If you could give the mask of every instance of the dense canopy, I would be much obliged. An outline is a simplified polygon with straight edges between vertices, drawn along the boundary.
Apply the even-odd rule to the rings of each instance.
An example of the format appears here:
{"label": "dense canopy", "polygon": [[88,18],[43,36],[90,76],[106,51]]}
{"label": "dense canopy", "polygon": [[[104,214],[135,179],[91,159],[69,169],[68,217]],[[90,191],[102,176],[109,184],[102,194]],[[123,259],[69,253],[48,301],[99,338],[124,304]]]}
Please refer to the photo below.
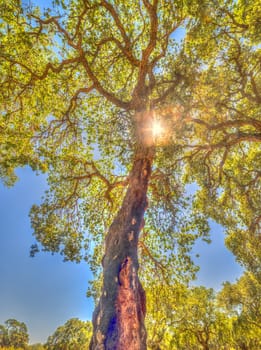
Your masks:
{"label": "dense canopy", "polygon": [[[48,173],[49,188],[41,205],[33,207],[30,214],[35,237],[43,249],[61,253],[65,259],[78,261],[85,258],[98,275],[103,254],[104,290],[107,294],[105,277],[116,272],[116,283],[122,279],[120,271],[127,271],[132,261],[138,271],[136,251],[140,250],[140,268],[142,280],[149,284],[151,276],[166,281],[188,281],[195,272],[190,252],[193,242],[200,237],[207,239],[209,217],[225,226],[227,236],[226,243],[242,264],[259,278],[261,262],[260,219],[261,120],[260,29],[261,8],[258,1],[205,1],[189,0],[185,1],[149,0],[124,2],[116,0],[91,0],[55,1],[55,7],[42,13],[39,8],[29,8],[16,1],[8,3],[0,0],[1,77],[0,86],[1,115],[0,124],[0,176],[7,185],[13,184],[15,180],[14,169],[28,164],[35,170]],[[121,245],[116,260],[112,240]],[[103,332],[107,326],[95,335],[99,344],[103,341]],[[32,255],[40,248],[36,245],[32,246]],[[111,300],[122,292],[117,288]],[[195,189],[195,194],[189,192],[190,183]],[[94,283],[92,292],[96,294],[98,286]],[[106,247],[101,248],[106,235]]]}

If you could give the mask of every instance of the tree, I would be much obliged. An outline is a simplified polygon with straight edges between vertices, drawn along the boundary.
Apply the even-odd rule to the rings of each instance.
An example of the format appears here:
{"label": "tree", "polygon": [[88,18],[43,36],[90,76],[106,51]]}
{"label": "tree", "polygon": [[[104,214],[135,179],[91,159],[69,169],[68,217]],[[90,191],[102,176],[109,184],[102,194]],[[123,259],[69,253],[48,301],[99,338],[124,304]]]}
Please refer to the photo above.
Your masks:
{"label": "tree", "polygon": [[3,347],[8,345],[8,336],[6,327],[4,325],[0,325],[0,347]]}
{"label": "tree", "polygon": [[188,286],[176,283],[172,285],[165,283],[159,285],[156,281],[147,293],[148,316],[146,322],[148,333],[148,350],[171,350],[218,349],[229,349],[236,345],[236,339],[234,335],[233,323],[236,319],[235,315],[231,313],[220,305],[213,290],[202,287]]}
{"label": "tree", "polygon": [[234,332],[234,342],[242,349],[256,349],[260,347],[261,327],[260,328],[261,320],[261,285],[259,280],[250,272],[245,272],[236,283],[232,284],[228,282],[224,283],[224,287],[218,296],[219,301],[221,305],[225,306],[229,313],[236,316],[233,324]]}
{"label": "tree", "polygon": [[7,319],[9,320],[5,321],[4,325],[0,325],[0,346],[3,347],[13,347],[16,349],[26,349],[27,346],[29,341],[29,337],[26,325],[22,322],[20,322],[14,319]]}
{"label": "tree", "polygon": [[221,312],[217,307],[214,292],[212,289],[208,289],[204,287],[195,287],[187,290],[184,301],[178,308],[176,317],[177,319],[176,334],[177,334],[175,338],[180,342],[176,345],[186,348],[194,345],[197,348],[201,348],[205,350],[208,350],[215,347],[219,348],[228,345],[231,337],[229,323],[229,319],[227,319],[226,314]]}
{"label": "tree", "polygon": [[54,334],[48,337],[47,343],[45,345],[46,350],[81,350],[88,349],[88,345],[90,341],[91,337],[91,322],[87,321],[85,322],[75,318],[72,318],[66,322],[63,326],[58,327]]}
{"label": "tree", "polygon": [[[259,161],[257,145],[260,141],[260,123],[258,116],[260,97],[260,79],[257,38],[260,34],[258,23],[258,1],[252,1],[250,5],[240,1],[178,1],[152,0],[134,1],[56,0],[57,7],[42,14],[38,8],[30,10],[22,7],[19,1],[8,4],[1,1],[1,89],[0,99],[4,108],[1,114],[0,175],[9,185],[15,181],[14,168],[28,163],[34,169],[48,172],[49,190],[42,205],[32,207],[31,218],[35,237],[44,249],[63,254],[66,259],[78,261],[85,257],[95,271],[99,272],[98,266],[101,259],[103,267],[103,284],[99,302],[93,316],[93,333],[91,349],[146,349],[145,312],[145,294],[138,277],[138,245],[144,256],[144,264],[163,266],[171,279],[185,272],[185,279],[195,273],[188,252],[196,238],[207,237],[208,226],[206,221],[209,216],[221,222],[230,230],[242,230],[247,238],[252,234],[256,236],[260,221],[255,212],[261,206],[257,196],[260,174],[257,170]],[[185,183],[197,181],[200,190],[193,204],[185,198]],[[248,152],[246,169],[242,168],[242,160]],[[220,80],[224,83],[224,96],[220,94]],[[177,265],[176,272],[170,264],[174,260]],[[105,236],[105,250],[100,249]],[[245,14],[250,11],[254,14],[250,18]],[[248,57],[249,66],[243,62]],[[141,241],[138,236],[143,229]]]}
{"label": "tree", "polygon": [[41,343],[37,343],[35,344],[29,345],[28,349],[31,350],[45,350],[44,344],[43,346]]}

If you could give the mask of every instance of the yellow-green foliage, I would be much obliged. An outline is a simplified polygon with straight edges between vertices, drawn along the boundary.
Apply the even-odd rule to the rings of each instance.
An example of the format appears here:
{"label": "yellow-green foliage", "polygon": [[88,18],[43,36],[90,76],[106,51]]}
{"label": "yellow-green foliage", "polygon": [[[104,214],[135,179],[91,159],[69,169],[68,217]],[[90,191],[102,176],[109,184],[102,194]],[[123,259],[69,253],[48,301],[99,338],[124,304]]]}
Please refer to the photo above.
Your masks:
{"label": "yellow-green foliage", "polygon": [[[21,2],[0,0],[0,106],[0,177],[8,186],[15,182],[14,168],[27,165],[38,171],[47,172],[49,188],[41,205],[33,207],[30,215],[35,237],[45,251],[59,252],[68,260],[79,261],[86,258],[94,272],[99,272],[104,238],[113,218],[118,211],[127,188],[135,151],[139,143],[139,129],[151,130],[152,126],[141,125],[137,117],[139,111],[149,111],[167,130],[157,143],[154,139],[155,153],[148,193],[149,206],[140,240],[140,271],[148,288],[149,303],[156,301],[152,288],[158,291],[167,302],[166,311],[156,310],[156,320],[150,319],[152,329],[167,322],[166,316],[167,310],[173,310],[182,317],[182,310],[187,316],[184,332],[179,327],[180,345],[171,343],[177,328],[166,330],[159,327],[167,347],[175,346],[192,347],[198,335],[190,329],[200,325],[196,315],[207,321],[207,309],[215,321],[207,327],[211,329],[210,336],[219,339],[222,326],[230,342],[232,317],[227,320],[216,310],[212,292],[201,288],[179,293],[177,297],[183,309],[167,296],[174,281],[187,282],[194,276],[196,269],[191,260],[190,251],[197,238],[207,239],[209,217],[226,227],[226,243],[241,264],[261,282],[260,200],[261,136],[260,10],[260,0],[216,0],[152,1],[131,0],[127,1],[54,1],[59,6],[43,14],[36,7],[29,13],[22,8]],[[155,268],[167,283],[165,287],[151,286]],[[187,199],[185,188],[188,183],[196,187],[196,194]],[[193,313],[198,300],[199,313]],[[188,324],[190,317],[195,325]],[[185,307],[184,300],[192,307]]]}

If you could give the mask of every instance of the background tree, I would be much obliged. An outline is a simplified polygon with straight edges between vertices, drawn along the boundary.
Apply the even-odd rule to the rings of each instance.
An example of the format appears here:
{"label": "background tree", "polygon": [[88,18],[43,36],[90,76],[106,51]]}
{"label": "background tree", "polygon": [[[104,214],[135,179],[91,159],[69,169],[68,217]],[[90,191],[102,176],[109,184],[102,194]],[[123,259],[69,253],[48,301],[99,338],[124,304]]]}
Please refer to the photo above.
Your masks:
{"label": "background tree", "polygon": [[30,345],[28,347],[29,350],[44,350],[46,349],[43,344],[39,343],[34,344]]}
{"label": "background tree", "polygon": [[[35,236],[45,249],[63,254],[66,259],[78,261],[86,257],[95,272],[103,254],[103,286],[100,301],[93,318],[94,332],[91,348],[116,348],[146,349],[146,336],[144,325],[144,292],[139,281],[137,252],[139,233],[143,229],[139,247],[145,258],[140,264],[161,264],[171,280],[185,272],[185,280],[195,272],[188,252],[196,238],[208,236],[207,217],[211,217],[227,227],[231,246],[240,261],[239,247],[234,237],[241,234],[248,243],[257,235],[260,226],[258,189],[260,188],[259,156],[258,145],[260,141],[260,89],[259,50],[258,1],[253,1],[249,4],[231,1],[197,1],[171,2],[162,0],[121,2],[75,0],[70,2],[56,1],[58,6],[42,15],[38,8],[27,13],[19,2],[6,4],[1,0],[1,92],[0,97],[3,107],[0,124],[1,177],[10,184],[14,181],[13,170],[19,165],[30,164],[33,168],[48,172],[49,190],[42,205],[32,207],[31,218]],[[185,195],[185,183],[196,182],[200,188],[193,203]],[[100,249],[106,232],[105,250]],[[144,213],[149,205],[145,224]],[[254,14],[250,18],[246,15],[249,11]]]}
{"label": "background tree", "polygon": [[4,325],[0,325],[0,347],[8,346],[8,336],[6,327]]}
{"label": "background tree", "polygon": [[22,322],[20,322],[14,319],[8,319],[0,328],[0,346],[4,348],[5,347],[12,347],[16,349],[26,349],[29,341],[29,337],[26,325]]}
{"label": "background tree", "polygon": [[250,272],[245,272],[241,278],[237,282],[233,284],[226,282],[222,290],[218,296],[219,302],[225,306],[229,313],[236,316],[233,326],[234,326],[234,342],[242,348],[252,349],[259,348],[261,345],[260,341],[261,331],[260,323],[261,325],[261,285],[259,280]]}
{"label": "background tree", "polygon": [[155,296],[151,295],[155,290],[151,288],[147,294],[148,298],[149,316],[147,319],[148,335],[148,346],[150,350],[199,349],[224,349],[233,345],[233,333],[232,324],[233,318],[231,314],[221,309],[218,304],[213,290],[202,287],[189,287],[184,285],[176,286],[178,285],[169,286],[165,285],[156,287]]}
{"label": "background tree", "polygon": [[64,325],[57,328],[53,335],[49,336],[45,346],[46,350],[83,350],[88,349],[88,345],[90,341],[92,332],[91,322],[87,321],[82,321],[76,318],[71,318],[73,319],[68,320]]}

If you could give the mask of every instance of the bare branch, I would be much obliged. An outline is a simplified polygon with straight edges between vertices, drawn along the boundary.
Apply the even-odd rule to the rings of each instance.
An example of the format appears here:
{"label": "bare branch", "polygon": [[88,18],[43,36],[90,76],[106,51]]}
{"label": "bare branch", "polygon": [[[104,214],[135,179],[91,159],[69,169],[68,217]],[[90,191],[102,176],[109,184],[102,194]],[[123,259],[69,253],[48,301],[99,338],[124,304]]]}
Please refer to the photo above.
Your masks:
{"label": "bare branch", "polygon": [[113,18],[117,27],[118,28],[125,43],[126,48],[129,49],[131,48],[131,43],[128,37],[123,24],[122,23],[114,7],[109,3],[105,0],[102,0],[101,2],[102,6],[103,6],[109,11]]}
{"label": "bare branch", "polygon": [[153,261],[154,265],[162,271],[163,275],[164,276],[166,272],[165,269],[165,267],[158,261],[154,258],[149,249],[142,240],[139,240],[138,245],[143,251],[145,254],[146,255]]}
{"label": "bare branch", "polygon": [[161,103],[172,93],[176,91],[177,86],[182,80],[182,75],[178,74],[176,74],[176,79],[172,80],[168,82],[164,82],[164,83],[171,84],[158,98],[152,100],[151,104],[152,106],[156,106],[157,104]]}
{"label": "bare branch", "polygon": [[103,96],[106,98],[115,105],[126,110],[130,109],[130,105],[131,106],[129,102],[125,102],[116,97],[116,96],[108,91],[103,87],[98,79],[93,72],[87,60],[83,51],[81,51],[82,56],[81,57],[81,61],[86,72],[88,76],[93,83],[94,88]]}
{"label": "bare branch", "polygon": [[91,87],[83,88],[79,88],[71,99],[70,102],[70,104],[68,108],[65,113],[65,115],[69,115],[69,113],[76,109],[76,102],[79,97],[80,94],[87,94],[93,90],[94,89],[94,85],[89,86]]}
{"label": "bare branch", "polygon": [[250,118],[246,119],[229,120],[227,121],[215,124],[210,124],[205,121],[201,119],[190,117],[186,117],[185,121],[199,124],[203,125],[209,130],[221,130],[230,128],[235,127],[252,126],[254,127],[261,132],[261,122],[255,119]]}

